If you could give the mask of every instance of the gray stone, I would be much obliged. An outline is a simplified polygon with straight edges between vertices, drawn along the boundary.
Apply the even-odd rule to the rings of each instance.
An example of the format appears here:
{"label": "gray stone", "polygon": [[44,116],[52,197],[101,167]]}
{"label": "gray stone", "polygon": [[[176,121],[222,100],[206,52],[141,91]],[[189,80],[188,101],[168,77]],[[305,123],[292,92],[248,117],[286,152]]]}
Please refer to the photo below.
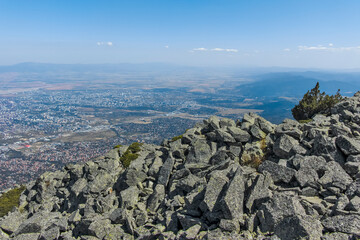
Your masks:
{"label": "gray stone", "polygon": [[99,173],[92,182],[88,185],[90,188],[90,192],[94,193],[98,193],[104,191],[105,191],[114,184],[114,180],[112,176],[110,174],[103,170],[104,171],[100,171]]}
{"label": "gray stone", "polygon": [[241,129],[237,127],[228,127],[228,131],[236,141],[244,143],[249,141],[251,137],[249,133],[248,132]]}
{"label": "gray stone", "polygon": [[219,196],[223,188],[228,182],[228,180],[226,176],[224,176],[223,172],[219,171],[214,171],[216,172],[213,172],[211,177],[206,187],[205,196],[203,201],[200,207],[203,211],[210,210],[208,211],[213,211],[215,206],[218,202],[220,196]]}
{"label": "gray stone", "polygon": [[351,177],[345,172],[337,162],[333,161],[327,163],[326,169],[324,175],[317,181],[325,187],[336,187],[341,189],[342,190],[346,190],[347,186],[351,184],[353,181]]}
{"label": "gray stone", "polygon": [[38,233],[28,233],[26,234],[22,234],[14,237],[13,239],[18,240],[31,240],[38,239],[40,234]]}
{"label": "gray stone", "polygon": [[216,131],[215,129],[216,139],[219,142],[223,142],[232,143],[236,142],[234,137],[229,133],[228,134],[225,130],[221,129],[217,129]]}
{"label": "gray stone", "polygon": [[201,225],[197,224],[195,225],[194,225],[187,229],[186,230],[184,234],[185,235],[185,239],[187,239],[191,240],[196,239],[197,235],[199,232],[201,228]]}
{"label": "gray stone", "polygon": [[304,167],[295,173],[295,177],[297,181],[301,187],[306,187],[308,186],[315,187],[317,186],[317,182],[319,179],[317,172],[312,168],[308,167]]}
{"label": "gray stone", "polygon": [[138,184],[143,182],[147,177],[147,174],[142,171],[137,170],[130,168],[125,173],[125,182],[129,187],[133,186],[137,186]]}
{"label": "gray stone", "polygon": [[177,216],[181,225],[184,230],[186,230],[192,227],[192,226],[199,225],[200,225],[201,227],[202,223],[201,219],[192,217],[187,215],[179,214]]}
{"label": "gray stone", "polygon": [[345,160],[345,159],[342,152],[338,149],[335,143],[335,139],[333,139],[329,137],[321,135],[317,135],[313,141],[313,146],[311,149],[312,154],[325,157],[328,161],[335,161],[342,165],[344,164]]}
{"label": "gray stone", "polygon": [[352,198],[354,196],[360,196],[360,178],[357,178],[354,182],[349,185],[346,191],[346,195],[350,198]]}
{"label": "gray stone", "polygon": [[111,223],[109,219],[96,219],[96,220],[92,222],[89,226],[88,231],[89,235],[94,236],[100,239],[103,239],[111,229]]}
{"label": "gray stone", "polygon": [[124,210],[120,208],[115,209],[110,215],[109,218],[113,223],[118,224],[124,224],[125,222],[125,220],[123,216],[123,212]]}
{"label": "gray stone", "polygon": [[352,234],[360,235],[360,216],[358,215],[335,215],[337,216],[328,217],[323,220],[322,223],[325,229],[332,232],[340,232]]}
{"label": "gray stone", "polygon": [[360,154],[360,144],[357,140],[350,138],[346,136],[340,136],[336,138],[336,144],[341,150],[345,155],[355,155]]}
{"label": "gray stone", "polygon": [[354,196],[350,201],[348,205],[346,206],[345,210],[354,211],[360,212],[360,197],[358,196]]}
{"label": "gray stone", "polygon": [[302,206],[299,200],[296,196],[286,193],[275,193],[269,202],[264,203],[260,208],[264,215],[258,215],[260,222],[260,227],[262,232],[274,231],[276,227],[284,218],[291,217],[298,215],[302,215],[302,216],[306,215],[305,209]]}
{"label": "gray stone", "polygon": [[300,216],[290,216],[283,219],[276,225],[274,233],[276,235],[282,240],[305,239],[321,240],[323,227],[320,221],[310,216]]}
{"label": "gray stone", "polygon": [[[157,173],[158,174],[163,163],[162,159],[159,157],[155,157],[153,160],[151,167],[149,168],[148,175],[153,177],[157,177]],[[145,177],[145,174],[144,175]]]}
{"label": "gray stone", "polygon": [[208,125],[209,126],[209,130],[212,131],[220,128],[220,122],[219,118],[215,116],[211,116],[209,119],[204,121],[204,123]]}
{"label": "gray stone", "polygon": [[220,221],[219,228],[220,226],[221,230],[231,232],[239,232],[240,228],[240,225],[237,219],[231,220],[225,219],[221,219]]}
{"label": "gray stone", "polygon": [[302,156],[296,155],[292,160],[293,165],[298,169],[304,168],[305,169],[310,169],[308,168],[315,170],[316,172],[323,171],[326,165],[326,160],[321,156]]}
{"label": "gray stone", "polygon": [[258,116],[257,114],[251,113],[247,113],[245,114],[244,115],[242,121],[242,123],[247,122],[251,124],[252,125],[256,124],[255,123],[255,121]]}
{"label": "gray stone", "polygon": [[357,174],[360,170],[360,162],[346,162],[344,166],[344,170],[351,176],[353,176]]}
{"label": "gray stone", "polygon": [[221,118],[220,121],[220,127],[222,128],[231,127],[235,127],[235,121],[231,119],[225,118]]}
{"label": "gray stone", "polygon": [[233,145],[229,147],[229,154],[232,159],[236,159],[235,158],[240,156],[242,148],[240,147],[242,146],[233,146]]}
{"label": "gray stone", "polygon": [[149,198],[147,204],[148,208],[152,211],[156,211],[160,205],[163,200],[164,200],[165,194],[165,189],[164,185],[160,184],[158,184],[155,186],[155,190],[154,192]]}
{"label": "gray stone", "polygon": [[210,164],[214,165],[216,164],[220,164],[225,161],[228,157],[227,151],[225,150],[220,150],[218,151],[212,156],[210,160]]}
{"label": "gray stone", "polygon": [[225,218],[230,219],[236,219],[241,217],[243,213],[244,198],[245,186],[245,178],[243,175],[242,169],[239,167],[231,181],[227,190],[222,200],[221,205],[222,211],[224,215]]}
{"label": "gray stone", "polygon": [[260,129],[267,134],[274,133],[274,125],[268,121],[261,117],[258,117],[256,120],[256,122]]}
{"label": "gray stone", "polygon": [[161,185],[167,186],[170,176],[172,170],[175,162],[174,158],[170,157],[168,157],[165,161],[160,170],[158,178],[158,184],[163,184]]}
{"label": "gray stone", "polygon": [[337,233],[332,233],[323,235],[322,240],[351,240],[352,238],[352,236],[344,233],[336,232]]}
{"label": "gray stone", "polygon": [[247,199],[246,202],[245,207],[248,212],[253,212],[256,206],[260,205],[260,204],[269,200],[271,196],[271,191],[269,190],[269,186],[273,184],[273,182],[270,174],[261,175],[263,174],[259,175],[258,175],[253,184],[249,190],[249,194]]}
{"label": "gray stone", "polygon": [[250,128],[250,132],[252,136],[258,139],[264,139],[266,137],[266,133],[261,130],[258,126],[254,125]]}
{"label": "gray stone", "polygon": [[262,173],[266,171],[266,172],[270,173],[274,182],[275,183],[280,182],[289,183],[293,178],[296,172],[295,170],[287,167],[282,166],[278,164],[268,160],[266,160],[260,165],[258,171]]}
{"label": "gray stone", "polygon": [[72,213],[69,217],[69,222],[72,223],[78,222],[81,221],[81,217],[82,218],[80,214],[80,210],[78,209]]}
{"label": "gray stone", "polygon": [[16,211],[15,212],[11,212],[0,221],[0,228],[4,231],[9,234],[11,234],[16,231],[16,230],[20,225],[22,221],[23,221],[25,217],[20,212]]}
{"label": "gray stone", "polygon": [[130,209],[134,208],[137,202],[138,202],[139,192],[138,188],[136,186],[132,186],[120,192],[121,206],[124,209]]}
{"label": "gray stone", "polygon": [[186,160],[187,163],[208,163],[211,156],[211,149],[206,140],[204,139],[198,139],[194,141],[192,146],[189,151],[189,153]]}
{"label": "gray stone", "polygon": [[49,223],[52,219],[57,218],[61,216],[61,214],[57,212],[40,212],[36,213],[32,216],[21,223],[21,224],[15,232],[15,235],[17,235],[29,233],[40,233]]}
{"label": "gray stone", "polygon": [[298,145],[298,141],[292,137],[291,137],[287,135],[282,135],[276,140],[273,147],[273,151],[278,157],[287,159],[287,158],[291,157],[291,152],[292,148],[296,145]]}
{"label": "gray stone", "polygon": [[40,235],[39,240],[46,240],[55,239],[59,239],[60,233],[60,229],[57,227],[52,227],[54,228],[47,229],[43,232]]}
{"label": "gray stone", "polygon": [[345,160],[348,162],[360,162],[360,155],[351,155]]}
{"label": "gray stone", "polygon": [[75,182],[71,188],[71,192],[77,197],[79,194],[79,193],[83,191],[83,190],[87,185],[87,180],[85,178],[81,178],[79,179]]}

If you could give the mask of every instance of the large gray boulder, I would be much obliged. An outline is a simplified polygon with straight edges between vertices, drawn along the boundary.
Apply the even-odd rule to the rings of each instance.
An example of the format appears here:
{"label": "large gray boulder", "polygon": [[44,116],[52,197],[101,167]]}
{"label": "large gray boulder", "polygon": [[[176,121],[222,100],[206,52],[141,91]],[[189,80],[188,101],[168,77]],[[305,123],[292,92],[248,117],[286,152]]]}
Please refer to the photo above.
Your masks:
{"label": "large gray boulder", "polygon": [[304,239],[321,240],[323,227],[320,221],[310,216],[304,215],[306,216],[297,215],[295,216],[291,216],[283,218],[280,222],[276,225],[274,233],[277,236],[282,240]]}
{"label": "large gray boulder", "polygon": [[358,215],[335,215],[337,216],[328,217],[321,221],[325,229],[332,232],[340,232],[344,233],[360,235],[360,216]]}
{"label": "large gray boulder", "polygon": [[211,177],[206,187],[206,189],[204,199],[200,207],[204,212],[208,210],[209,212],[213,211],[216,205],[219,204],[220,196],[221,191],[222,192],[223,188],[228,182],[229,181],[227,177],[220,171],[216,171],[211,174]]}
{"label": "large gray boulder", "polygon": [[186,162],[189,163],[208,163],[212,153],[211,149],[206,140],[207,139],[196,139],[192,144],[192,145],[190,148],[189,153],[187,156]]}
{"label": "large gray boulder", "polygon": [[356,140],[346,136],[340,136],[336,138],[336,144],[341,150],[345,155],[355,155],[360,154],[360,143]]}
{"label": "large gray boulder", "polygon": [[266,174],[264,175],[258,175],[253,184],[248,190],[248,194],[245,205],[245,209],[249,212],[253,212],[257,206],[261,205],[262,203],[267,201],[271,198],[272,194],[269,188],[273,183],[272,179],[270,174]]}
{"label": "large gray boulder", "polygon": [[293,178],[296,172],[295,170],[278,164],[268,160],[266,160],[260,165],[258,171],[262,173],[265,172],[266,172],[270,173],[275,184],[276,183],[281,182],[285,183],[289,183]]}
{"label": "large gray boulder", "polygon": [[236,172],[234,176],[231,180],[229,186],[226,191],[225,195],[224,195],[221,203],[222,211],[224,215],[224,218],[231,219],[238,219],[242,216],[243,212],[244,199],[245,189],[245,178],[243,175],[243,170],[239,167]]}
{"label": "large gray boulder", "polygon": [[262,213],[258,214],[260,221],[260,227],[263,232],[274,231],[279,223],[284,219],[288,217],[293,217],[298,215],[305,216],[306,214],[305,210],[301,204],[299,199],[294,195],[287,193],[275,193],[269,201],[261,205],[260,209]]}
{"label": "large gray boulder", "polygon": [[292,156],[291,151],[293,147],[299,144],[297,140],[290,136],[286,135],[281,135],[275,142],[273,148],[273,152],[274,152],[276,156],[286,159]]}

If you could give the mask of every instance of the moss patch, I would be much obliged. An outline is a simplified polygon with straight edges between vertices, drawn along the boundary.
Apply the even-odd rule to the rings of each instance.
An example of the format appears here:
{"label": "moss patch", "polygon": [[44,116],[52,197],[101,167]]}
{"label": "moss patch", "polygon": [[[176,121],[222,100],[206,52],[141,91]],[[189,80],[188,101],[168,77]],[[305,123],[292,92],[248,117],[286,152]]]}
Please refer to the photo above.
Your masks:
{"label": "moss patch", "polygon": [[258,143],[260,148],[262,152],[261,154],[251,153],[246,153],[248,152],[243,153],[242,157],[241,158],[243,165],[249,166],[257,169],[263,161],[267,158],[268,152],[266,141],[266,138],[262,138]]}
{"label": "moss patch", "polygon": [[176,136],[171,139],[171,142],[175,142],[176,141],[183,138],[183,135],[178,135],[180,136]]}
{"label": "moss patch", "polygon": [[116,145],[112,148],[114,149],[122,147],[122,145]]}
{"label": "moss patch", "polygon": [[0,198],[0,217],[2,217],[6,215],[7,213],[11,211],[13,207],[18,207],[19,205],[19,201],[21,193],[25,190],[25,186],[21,186],[21,187],[10,190],[2,195]]}
{"label": "moss patch", "polygon": [[305,124],[306,123],[312,122],[314,120],[312,119],[309,119],[305,120],[299,120],[299,123]]}
{"label": "moss patch", "polygon": [[120,158],[120,160],[125,168],[128,168],[130,165],[131,161],[132,161],[138,158],[138,152],[142,149],[140,148],[143,144],[141,143],[135,142],[131,144]]}

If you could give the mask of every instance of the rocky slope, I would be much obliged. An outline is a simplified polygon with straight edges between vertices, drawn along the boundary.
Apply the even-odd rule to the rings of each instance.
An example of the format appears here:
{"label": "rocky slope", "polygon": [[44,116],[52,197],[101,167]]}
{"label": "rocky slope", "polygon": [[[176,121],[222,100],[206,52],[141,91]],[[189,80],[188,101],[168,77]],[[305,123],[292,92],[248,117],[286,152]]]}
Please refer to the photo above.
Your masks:
{"label": "rocky slope", "polygon": [[302,124],[288,119],[277,126],[254,114],[246,115],[241,122],[213,117],[196,126],[172,141],[166,141],[160,146],[142,144],[138,159],[132,161],[128,168],[123,167],[121,159],[128,147],[115,148],[102,158],[83,164],[68,165],[61,171],[45,173],[35,181],[29,183],[20,198],[20,206],[0,220],[0,238],[29,239],[281,239],[359,239],[360,233],[360,92],[353,97],[345,99],[333,108],[330,116],[316,115],[311,123]]}

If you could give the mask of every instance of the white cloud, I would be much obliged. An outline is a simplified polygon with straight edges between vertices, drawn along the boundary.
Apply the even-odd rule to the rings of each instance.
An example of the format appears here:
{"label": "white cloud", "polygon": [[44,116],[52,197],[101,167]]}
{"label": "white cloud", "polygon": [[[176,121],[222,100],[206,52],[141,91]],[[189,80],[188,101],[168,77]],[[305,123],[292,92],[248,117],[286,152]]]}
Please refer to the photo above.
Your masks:
{"label": "white cloud", "polygon": [[204,48],[200,47],[202,48],[195,48],[191,51],[208,51],[208,49]]}
{"label": "white cloud", "polygon": [[238,50],[236,49],[228,49],[218,48],[214,48],[210,50],[213,51],[217,51],[232,52],[238,52]]}
{"label": "white cloud", "polygon": [[331,43],[327,45],[329,46],[318,45],[316,46],[298,46],[298,50],[301,51],[334,51],[332,52],[347,51],[360,50],[360,46],[342,47],[334,47],[334,44]]}
{"label": "white cloud", "polygon": [[168,45],[164,46],[164,47],[168,49],[170,47]]}
{"label": "white cloud", "polygon": [[229,49],[219,48],[215,48],[209,49],[201,47],[202,48],[195,48],[191,50],[191,52],[198,51],[208,51],[223,52],[238,52],[238,50],[236,49]]}
{"label": "white cloud", "polygon": [[113,46],[113,42],[109,42],[111,41],[107,42],[97,42],[96,44],[99,46],[109,46],[109,47]]}
{"label": "white cloud", "polygon": [[288,52],[292,50],[290,48],[286,48],[282,50]]}

